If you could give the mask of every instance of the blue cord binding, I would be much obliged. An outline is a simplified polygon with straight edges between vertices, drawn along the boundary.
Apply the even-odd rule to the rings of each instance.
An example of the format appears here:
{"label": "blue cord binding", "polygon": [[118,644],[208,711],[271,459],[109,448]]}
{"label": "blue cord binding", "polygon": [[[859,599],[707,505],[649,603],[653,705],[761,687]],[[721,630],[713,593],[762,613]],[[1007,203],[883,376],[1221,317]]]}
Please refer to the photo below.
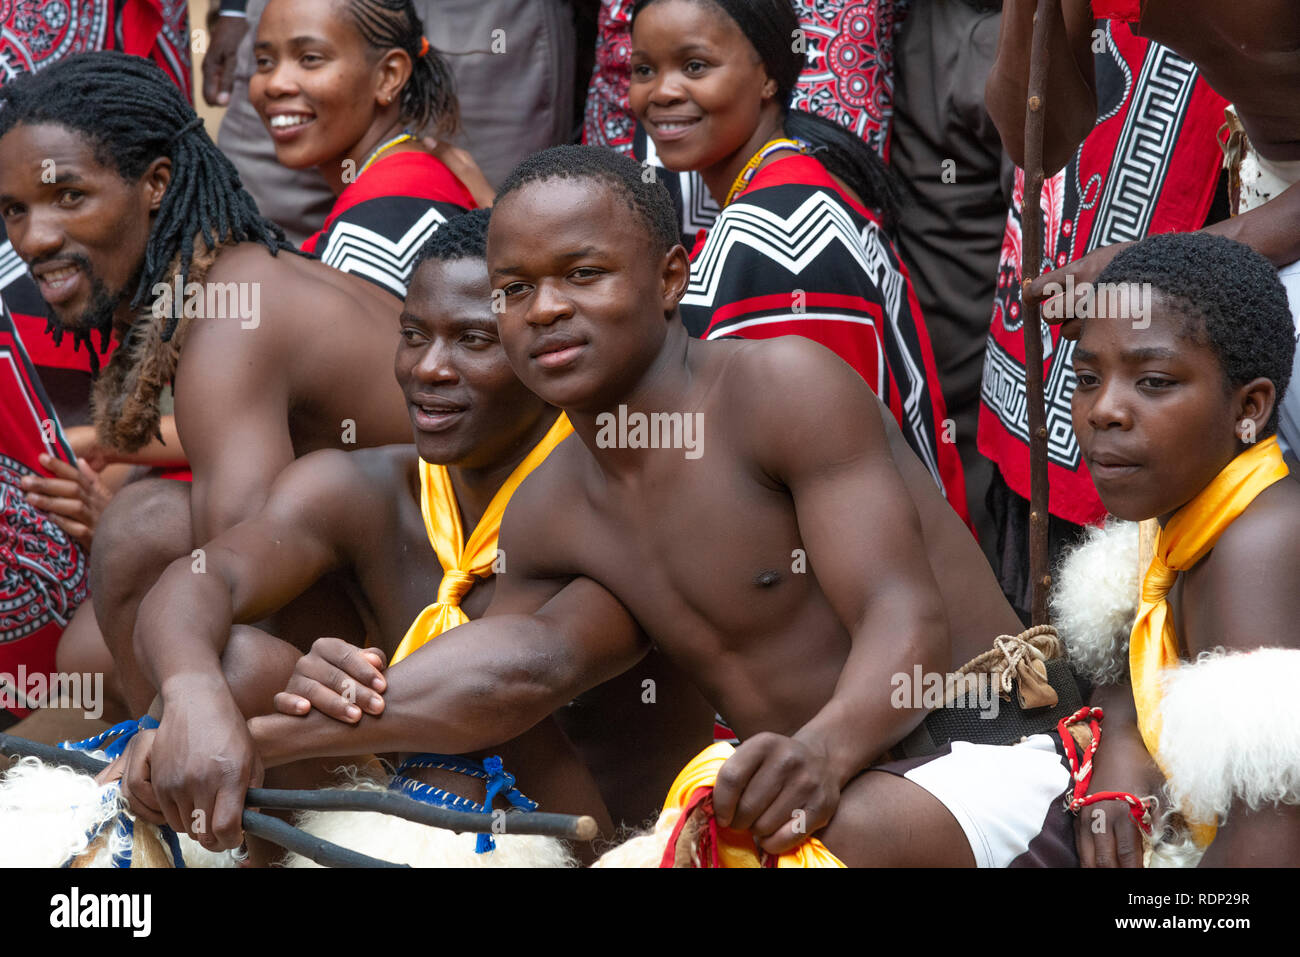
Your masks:
{"label": "blue cord binding", "polygon": [[[536,811],[538,804],[525,796],[515,786],[515,776],[504,770],[501,757],[491,755],[481,763],[458,756],[429,753],[408,758],[399,765],[388,789],[401,792],[426,804],[456,810],[491,815],[494,802],[498,796],[504,796],[512,806],[526,812]],[[482,804],[428,784],[424,784],[406,776],[407,772],[422,769],[446,770],[486,781],[486,796]],[[476,844],[476,853],[482,854],[496,849],[492,834],[478,834]]]}
{"label": "blue cord binding", "polygon": [[[152,730],[160,727],[157,720],[147,715],[140,719],[124,721],[97,735],[76,742],[64,741],[57,746],[64,750],[86,752],[102,750],[110,762],[119,758],[133,737],[141,730]],[[113,868],[130,868],[135,823],[123,811],[114,818],[115,832],[111,844],[118,844],[119,850],[113,850],[111,859]],[[162,824],[160,831],[171,853],[175,868],[184,868],[185,864],[178,837],[170,827]],[[115,782],[103,796],[105,802],[116,800],[121,787]],[[107,821],[87,834],[88,846],[97,840]],[[61,866],[67,869],[75,856]],[[104,747],[104,742],[115,738],[110,746]]]}

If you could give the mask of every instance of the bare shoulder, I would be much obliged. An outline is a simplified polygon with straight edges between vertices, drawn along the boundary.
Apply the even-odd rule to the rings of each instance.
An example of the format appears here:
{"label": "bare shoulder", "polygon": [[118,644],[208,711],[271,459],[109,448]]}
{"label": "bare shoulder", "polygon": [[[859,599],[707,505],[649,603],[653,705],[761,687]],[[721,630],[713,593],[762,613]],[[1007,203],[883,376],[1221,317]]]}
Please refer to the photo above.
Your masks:
{"label": "bare shoulder", "polygon": [[576,435],[571,435],[558,445],[547,457],[517,488],[510,500],[503,519],[500,539],[503,549],[511,551],[510,561],[515,561],[515,555],[528,559],[528,565],[541,567],[540,559],[544,554],[548,566],[564,554],[564,542],[571,540],[581,522],[587,499],[582,488],[586,461],[591,455]]}
{"label": "bare shoulder", "polygon": [[764,463],[793,457],[812,464],[824,458],[852,457],[871,450],[888,450],[888,440],[881,418],[879,401],[858,373],[830,349],[798,335],[746,343],[722,369],[724,403],[734,414],[738,430]]}
{"label": "bare shoulder", "polygon": [[278,499],[298,501],[298,510],[319,512],[323,519],[342,519],[375,506],[380,507],[411,488],[412,468],[418,457],[413,445],[394,445],[351,451],[324,449],[302,456],[286,467],[276,481],[272,495]]}
{"label": "bare shoulder", "polygon": [[1213,643],[1231,647],[1287,646],[1300,647],[1300,636],[1294,625],[1300,618],[1300,588],[1296,588],[1296,576],[1300,563],[1300,482],[1289,476],[1264,491],[1224,532],[1206,561],[1205,575],[1199,577],[1202,594],[1195,597],[1195,603],[1213,622]]}

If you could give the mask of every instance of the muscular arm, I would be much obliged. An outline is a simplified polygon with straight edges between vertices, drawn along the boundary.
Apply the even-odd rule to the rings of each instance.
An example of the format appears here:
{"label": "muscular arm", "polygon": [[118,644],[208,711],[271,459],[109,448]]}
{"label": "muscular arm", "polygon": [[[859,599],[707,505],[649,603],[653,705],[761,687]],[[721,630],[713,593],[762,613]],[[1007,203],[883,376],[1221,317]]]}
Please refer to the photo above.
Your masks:
{"label": "muscular arm", "polygon": [[[176,426],[193,470],[192,517],[195,543],[208,541],[261,509],[273,480],[295,457],[289,426],[294,347],[282,333],[288,322],[260,321],[255,328],[244,328],[243,322],[227,319],[195,319],[187,335],[176,377]],[[265,265],[244,253],[236,262],[257,264],[255,269],[231,268],[219,274],[223,261],[213,267],[208,282],[244,281],[261,283],[261,308],[268,316],[302,307],[292,302],[294,290],[286,290]],[[242,249],[225,255],[237,256]]]}
{"label": "muscular arm", "polygon": [[313,709],[305,716],[272,715],[253,719],[248,725],[267,767],[307,758],[382,751],[432,751],[455,754],[488,748],[518,737],[572,698],[630,668],[648,652],[649,642],[621,603],[600,585],[582,576],[566,583],[531,572],[526,557],[546,547],[547,536],[523,514],[535,507],[545,510],[551,506],[537,491],[536,476],[523,484],[508,507],[500,541],[510,560],[509,573],[498,576],[493,601],[484,617],[446,632],[388,670],[383,712],[376,717],[365,713],[356,725],[344,724]]}
{"label": "muscular arm", "polygon": [[195,678],[230,695],[221,678],[220,658],[233,624],[255,622],[289,603],[330,570],[340,566],[352,540],[363,534],[355,518],[383,508],[383,501],[374,501],[376,488],[351,454],[329,450],[312,454],[290,465],[273,484],[266,502],[259,512],[203,545],[201,558],[186,556],[171,564],[140,605],[134,641],[143,669],[167,698],[183,697]]}
{"label": "muscular arm", "polygon": [[789,488],[794,500],[801,539],[822,590],[852,638],[851,650],[831,699],[795,736],[824,746],[841,786],[909,732],[924,712],[891,707],[891,677],[898,673],[910,674],[916,664],[926,672],[946,672],[951,653],[943,603],[926,554],[920,521],[890,451],[875,397],[851,368],[816,344],[790,338],[786,349],[766,351],[755,370],[761,380],[802,384],[796,389],[753,391],[759,402],[752,418],[760,463],[769,475]]}
{"label": "muscular arm", "polygon": [[1300,260],[1300,184],[1295,184],[1262,206],[1208,227],[1203,231],[1227,237],[1249,246],[1279,268]]}
{"label": "muscular arm", "polygon": [[[1049,42],[1050,67],[1047,87],[1043,154],[1045,175],[1050,176],[1063,167],[1096,124],[1097,108],[1091,34],[1096,25],[1089,0],[1052,0],[1047,4],[1052,20]],[[1006,0],[1003,6],[997,56],[985,88],[985,104],[1001,136],[1007,154],[1019,166],[1024,166],[1024,136],[1034,15],[1038,0]]]}

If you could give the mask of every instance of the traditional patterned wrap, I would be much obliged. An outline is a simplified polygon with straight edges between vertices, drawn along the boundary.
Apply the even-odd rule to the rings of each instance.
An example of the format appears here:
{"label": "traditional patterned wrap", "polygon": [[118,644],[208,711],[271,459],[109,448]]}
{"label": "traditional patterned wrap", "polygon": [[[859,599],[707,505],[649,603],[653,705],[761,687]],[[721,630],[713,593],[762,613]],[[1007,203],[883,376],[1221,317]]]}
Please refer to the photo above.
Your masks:
{"label": "traditional patterned wrap", "polygon": [[[808,62],[795,87],[791,106],[820,115],[856,132],[886,160],[893,116],[894,44],[913,0],[793,0],[804,32]],[[671,173],[660,165],[653,143],[635,119],[629,106],[630,50],[629,25],[633,0],[605,0],[601,13],[601,30],[587,113],[584,143],[610,147],[652,166],[681,210],[683,245],[689,250],[716,219],[721,210],[696,171]]]}
{"label": "traditional patterned wrap", "polygon": [[[29,674],[54,674],[57,640],[78,605],[88,597],[88,557],[85,551],[43,512],[29,505],[19,484],[24,475],[51,476],[37,461],[43,452],[72,465],[76,460],[7,311],[0,303],[0,433],[4,443],[0,453],[0,675],[15,676],[21,664]],[[24,716],[29,712],[14,700],[13,714]]]}
{"label": "traditional patterned wrap", "polygon": [[[1100,247],[1164,232],[1200,229],[1212,204],[1221,158],[1217,137],[1226,102],[1209,88],[1193,64],[1160,45],[1135,36],[1127,24],[1106,23],[1104,52],[1095,56],[1099,112],[1097,124],[1064,170],[1045,182],[1041,198],[1045,228],[1044,269],[1057,269]],[[984,371],[978,442],[980,452],[995,462],[1012,491],[1029,498],[1029,465],[1023,336],[1020,301],[1021,209],[1024,192],[1024,171],[1017,170],[1012,204],[1005,232]],[[1071,400],[1075,384],[1072,362],[1074,342],[1060,338],[1060,326],[1043,325],[1051,514],[1076,524],[1096,524],[1106,515],[1080,452],[1071,424]]]}
{"label": "traditional patterned wrap", "polygon": [[110,49],[149,58],[167,73],[190,101],[192,97],[188,0],[0,0],[3,24],[0,34],[0,86],[22,73],[36,72],[72,54]]}
{"label": "traditional patterned wrap", "polygon": [[516,468],[497,491],[475,529],[466,542],[453,487],[446,467],[420,461],[421,507],[427,534],[444,572],[436,600],[418,615],[394,653],[391,664],[396,664],[438,635],[469,620],[459,603],[478,579],[491,576],[497,556],[499,533],[506,506],[519,486],[573,430],[567,416],[561,413],[543,438]]}
{"label": "traditional patterned wrap", "polygon": [[438,159],[421,151],[407,151],[378,158],[339,195],[322,229],[302,243],[303,251],[315,254],[327,265],[368,280],[400,298],[405,298],[415,257],[439,226],[452,217],[477,206],[465,185]]}
{"label": "traditional patterned wrap", "polygon": [[[1209,484],[1170,518],[1157,536],[1152,561],[1144,579],[1140,610],[1130,638],[1130,675],[1137,712],[1137,722],[1148,751],[1160,761],[1162,681],[1166,670],[1179,665],[1179,645],[1166,599],[1179,573],[1190,569],[1213,548],[1223,532],[1250,505],[1261,492],[1289,474],[1274,435],[1238,455]],[[1200,822],[1196,827],[1197,844],[1208,845],[1214,836],[1213,822]]]}
{"label": "traditional patterned wrap", "polygon": [[873,214],[844,193],[814,157],[793,154],[760,170],[747,190],[725,210],[694,255],[689,288],[681,304],[682,319],[693,336],[709,339],[737,336],[756,340],[797,334],[825,345],[850,364],[880,397],[900,424],[906,439],[962,519],[968,517],[963,472],[955,443],[942,441],[946,413],[930,341],[906,270]]}

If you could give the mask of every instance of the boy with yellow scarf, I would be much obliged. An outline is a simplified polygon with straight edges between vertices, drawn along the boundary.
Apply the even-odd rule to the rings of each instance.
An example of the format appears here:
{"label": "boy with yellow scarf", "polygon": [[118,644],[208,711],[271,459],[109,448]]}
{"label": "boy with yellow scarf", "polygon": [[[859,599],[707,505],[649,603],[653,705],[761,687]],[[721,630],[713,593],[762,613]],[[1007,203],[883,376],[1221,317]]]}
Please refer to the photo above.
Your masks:
{"label": "boy with yellow scarf", "polygon": [[[1127,673],[1120,682],[1097,688],[1092,704],[1104,708],[1104,741],[1096,753],[1090,790],[1146,796],[1165,790],[1151,835],[1158,855],[1217,866],[1294,865],[1300,858],[1300,726],[1291,701],[1300,682],[1300,588],[1300,486],[1290,479],[1276,440],[1277,408],[1288,388],[1296,337],[1285,291],[1270,263],[1244,245],[1204,233],[1152,236],[1116,257],[1098,279],[1134,295],[1149,291],[1153,303],[1148,322],[1099,316],[1085,321],[1074,359],[1078,385],[1073,398],[1073,425],[1101,498],[1112,515],[1131,521],[1157,517],[1161,526],[1127,651]],[[1075,830],[1083,866],[1142,866],[1144,845],[1129,803],[1116,798],[1084,811]]]}
{"label": "boy with yellow scarf", "polygon": [[[189,556],[171,565],[141,605],[135,640],[162,674],[210,674],[206,699],[164,714],[158,732],[141,732],[122,757],[123,789],[137,815],[186,830],[197,810],[210,825],[194,837],[212,849],[238,846],[243,776],[255,786],[263,768],[254,748],[246,764],[229,742],[247,734],[244,718],[271,712],[273,694],[282,691],[303,651],[252,626],[331,571],[346,573],[372,645],[364,650],[327,635],[316,640],[373,669],[374,682],[360,684],[335,718],[351,722],[382,710],[383,670],[448,629],[483,614],[509,558],[496,548],[502,515],[517,486],[572,432],[567,417],[526,389],[510,367],[499,341],[484,258],[489,211],[454,217],[431,238],[417,261],[395,341],[395,373],[408,405],[415,445],[312,453],[279,475],[260,511],[202,547],[201,570]],[[712,713],[695,691],[654,659],[621,680],[627,686],[562,716],[564,731],[551,719],[491,751],[518,780],[520,790],[546,810],[592,814],[608,831],[610,822],[598,785],[611,794],[614,814],[638,821],[657,805],[660,785],[633,784],[625,763],[592,762],[596,781],[587,769],[589,739],[613,735],[668,776],[707,739]],[[462,771],[419,767],[409,775],[412,788],[440,787],[453,800],[483,801],[486,785]],[[463,854],[448,859],[440,842],[422,858],[409,837],[371,850],[385,859],[464,864]],[[197,722],[222,700],[233,700],[234,720]],[[646,709],[640,702],[641,681],[654,681],[664,706]],[[549,852],[522,856],[532,865],[552,865],[564,858]],[[445,837],[472,857],[473,839]],[[315,764],[300,769],[314,785],[320,772]],[[508,847],[501,863],[521,857]]]}

